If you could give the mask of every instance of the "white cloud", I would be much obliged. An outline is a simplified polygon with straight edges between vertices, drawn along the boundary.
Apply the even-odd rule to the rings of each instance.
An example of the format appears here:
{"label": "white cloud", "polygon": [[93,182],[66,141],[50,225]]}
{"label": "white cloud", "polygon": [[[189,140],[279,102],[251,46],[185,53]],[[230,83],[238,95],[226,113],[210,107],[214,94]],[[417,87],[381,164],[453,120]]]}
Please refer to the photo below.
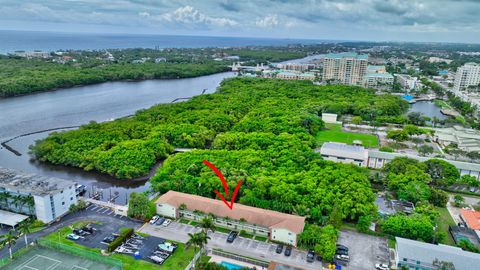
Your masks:
{"label": "white cloud", "polygon": [[256,20],[255,24],[257,27],[268,28],[272,28],[278,26],[279,24],[278,16],[276,15],[267,15],[266,17],[262,18]]}
{"label": "white cloud", "polygon": [[171,22],[176,22],[186,24],[202,24],[220,26],[234,26],[239,24],[234,20],[222,17],[212,17],[200,12],[200,11],[191,6],[187,6],[181,7],[172,12],[165,13],[159,16],[160,18],[166,21]]}

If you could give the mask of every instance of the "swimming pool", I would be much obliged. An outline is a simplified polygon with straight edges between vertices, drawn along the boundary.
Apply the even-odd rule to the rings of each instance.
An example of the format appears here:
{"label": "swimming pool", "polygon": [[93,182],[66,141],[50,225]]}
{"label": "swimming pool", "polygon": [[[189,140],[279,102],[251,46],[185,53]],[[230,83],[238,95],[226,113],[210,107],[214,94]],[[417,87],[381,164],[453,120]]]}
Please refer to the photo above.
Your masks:
{"label": "swimming pool", "polygon": [[220,264],[220,265],[225,267],[229,270],[237,270],[244,269],[245,267],[231,263],[223,261]]}

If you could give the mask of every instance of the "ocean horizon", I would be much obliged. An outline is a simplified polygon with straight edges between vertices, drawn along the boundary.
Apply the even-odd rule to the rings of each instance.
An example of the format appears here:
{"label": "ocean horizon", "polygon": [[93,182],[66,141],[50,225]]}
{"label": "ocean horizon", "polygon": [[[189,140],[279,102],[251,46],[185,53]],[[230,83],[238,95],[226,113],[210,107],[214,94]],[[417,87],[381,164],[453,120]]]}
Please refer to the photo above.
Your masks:
{"label": "ocean horizon", "polygon": [[0,54],[6,54],[21,50],[26,51],[38,50],[45,51],[70,50],[91,50],[114,49],[139,48],[193,48],[216,47],[264,46],[279,46],[293,44],[316,44],[340,41],[328,40],[298,39],[264,38],[248,37],[195,36],[169,35],[129,34],[83,33],[52,32],[42,31],[32,31],[0,30]]}

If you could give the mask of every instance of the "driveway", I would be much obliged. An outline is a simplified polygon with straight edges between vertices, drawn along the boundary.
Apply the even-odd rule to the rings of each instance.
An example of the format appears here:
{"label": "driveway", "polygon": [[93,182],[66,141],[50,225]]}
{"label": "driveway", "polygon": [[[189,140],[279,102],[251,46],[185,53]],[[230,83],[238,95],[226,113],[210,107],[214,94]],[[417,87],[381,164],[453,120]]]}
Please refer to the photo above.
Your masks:
{"label": "driveway", "polygon": [[[310,263],[306,263],[306,252],[294,249],[291,256],[287,257],[283,254],[278,254],[275,252],[276,244],[268,243],[241,237],[237,237],[233,243],[226,243],[227,234],[219,232],[209,232],[210,239],[207,245],[208,248],[218,248],[233,253],[266,261],[274,261],[293,266],[301,267],[305,269],[322,269],[321,263],[317,261]],[[193,233],[198,232],[202,229],[190,225],[174,222],[172,222],[168,227],[146,224],[142,227],[140,231],[156,237],[164,238],[185,243],[189,240],[188,233]]]}
{"label": "driveway", "polygon": [[341,231],[337,242],[348,247],[349,249],[349,253],[350,261],[346,267],[342,267],[342,269],[363,270],[369,270],[374,269],[376,263],[382,263],[389,264],[389,250],[386,238],[378,237],[346,230]]}

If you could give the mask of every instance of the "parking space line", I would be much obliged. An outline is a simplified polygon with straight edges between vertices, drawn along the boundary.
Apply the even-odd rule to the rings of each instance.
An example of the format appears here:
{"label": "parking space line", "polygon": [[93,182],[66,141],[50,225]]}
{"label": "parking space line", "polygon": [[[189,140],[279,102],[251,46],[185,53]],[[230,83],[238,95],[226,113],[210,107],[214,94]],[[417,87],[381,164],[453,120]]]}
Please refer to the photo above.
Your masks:
{"label": "parking space line", "polygon": [[94,207],[93,207],[89,210],[93,211],[97,209],[98,207],[98,205],[94,205]]}

